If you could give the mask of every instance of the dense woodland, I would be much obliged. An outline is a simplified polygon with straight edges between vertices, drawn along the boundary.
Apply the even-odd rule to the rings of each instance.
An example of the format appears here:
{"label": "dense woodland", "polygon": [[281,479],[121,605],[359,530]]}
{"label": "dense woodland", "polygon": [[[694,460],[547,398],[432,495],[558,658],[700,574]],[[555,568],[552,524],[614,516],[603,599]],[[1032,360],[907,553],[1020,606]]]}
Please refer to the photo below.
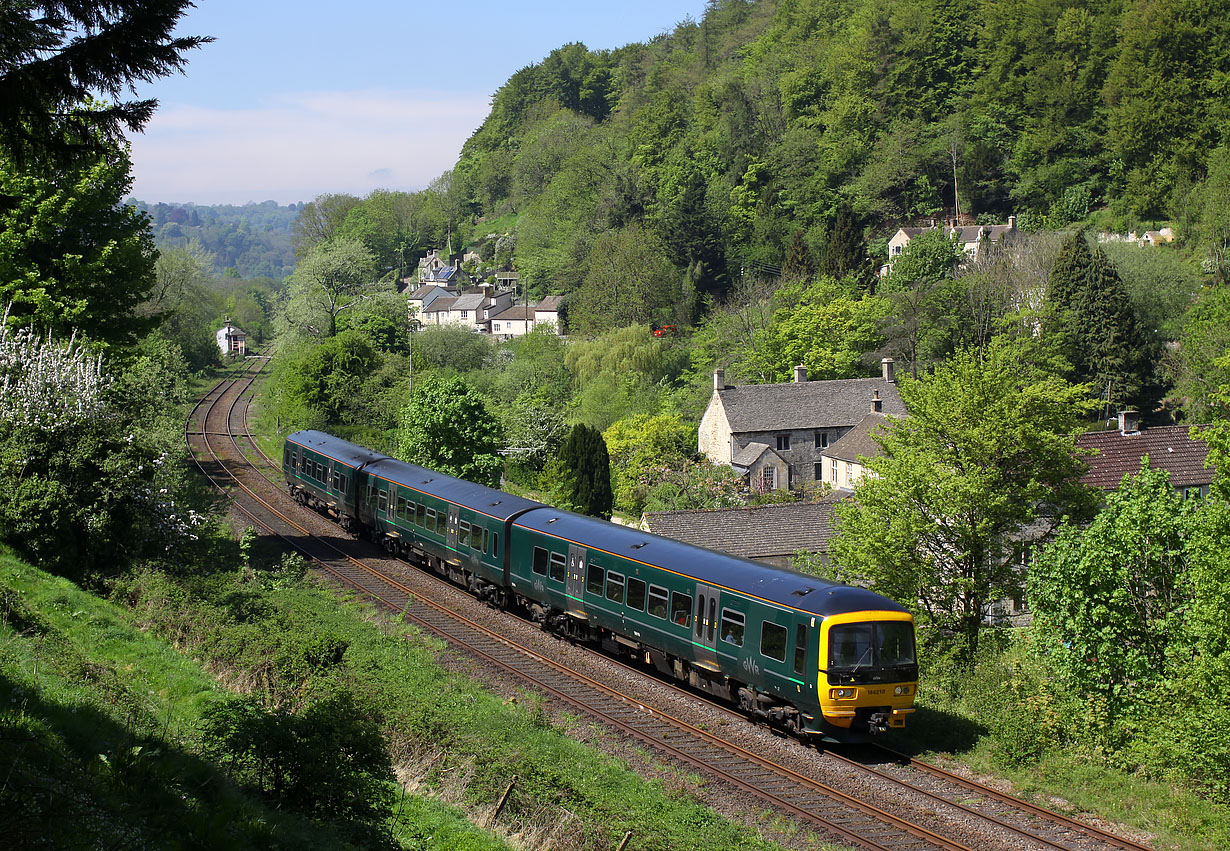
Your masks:
{"label": "dense woodland", "polygon": [[[1074,435],[1134,406],[1152,423],[1210,424],[1202,436],[1223,471],[1230,464],[1230,150],[1222,136],[1227,9],[1175,2],[711,2],[701,20],[608,53],[565,45],[505,82],[454,168],[420,192],[324,195],[291,210],[156,205],[145,212],[125,203],[132,182],[123,134],[141,129],[154,105],[124,100],[127,81],[179,70],[201,39],[169,37],[184,0],[23,5],[0,12],[17,35],[0,49],[0,541],[26,561],[109,598],[114,609],[76,597],[77,590],[8,558],[0,565],[0,697],[22,707],[4,721],[0,825],[77,824],[100,812],[98,841],[159,833],[167,820],[135,802],[134,788],[190,802],[184,836],[210,835],[212,818],[239,846],[423,844],[416,825],[443,817],[418,798],[395,802],[392,768],[444,742],[440,773],[490,764],[531,779],[537,797],[577,812],[609,843],[613,814],[636,797],[666,847],[687,847],[703,818],[632,790],[623,799],[591,799],[569,777],[546,777],[547,757],[563,749],[540,712],[506,712],[430,668],[428,648],[382,650],[361,620],[302,583],[302,565],[261,550],[252,532],[236,544],[217,521],[217,507],[188,470],[179,407],[221,361],[212,339],[223,315],[277,353],[261,396],[261,426],[274,440],[295,428],[321,428],[450,473],[602,516],[822,497],[817,493],[753,493],[733,472],[696,456],[696,425],[709,397],[713,368],[735,383],[787,381],[800,362],[814,380],[872,375],[883,356],[895,357],[909,416],[880,433],[883,456],[841,510],[829,561],[799,567],[858,582],[898,599],[916,613],[922,646],[921,710],[903,746],[951,753],[1100,813],[1131,821],[1179,848],[1230,843],[1230,738],[1220,720],[1230,686],[1230,486],[1223,474],[1203,501],[1181,500],[1163,475],[1144,470],[1107,498],[1081,487]],[[459,328],[418,328],[397,286],[429,248],[474,249],[478,279],[515,269],[526,297],[565,295],[565,337],[547,328],[504,343]],[[192,697],[164,705],[121,673],[138,664],[89,656],[101,634],[145,632],[222,675],[185,674]],[[914,240],[884,278],[875,275],[896,227],[935,219],[1019,224],[1020,238],[970,259],[939,228]],[[989,605],[1007,595],[1028,602],[1031,628],[989,628]],[[1105,239],[1168,224],[1178,239],[1161,248]],[[1022,575],[1016,543],[1024,527],[1048,532]],[[714,847],[763,846],[706,821]],[[83,695],[74,671],[105,681],[100,696]],[[499,793],[501,781],[479,771],[480,800]],[[484,729],[509,731],[497,751],[485,750]],[[76,63],[52,62],[73,33]]]}
{"label": "dense woodland", "polygon": [[293,204],[283,207],[272,201],[242,205],[148,204],[133,202],[135,206],[149,217],[156,245],[159,249],[180,248],[196,245],[208,253],[212,264],[208,270],[212,275],[251,279],[261,278],[280,281],[294,269],[292,228],[302,205]]}

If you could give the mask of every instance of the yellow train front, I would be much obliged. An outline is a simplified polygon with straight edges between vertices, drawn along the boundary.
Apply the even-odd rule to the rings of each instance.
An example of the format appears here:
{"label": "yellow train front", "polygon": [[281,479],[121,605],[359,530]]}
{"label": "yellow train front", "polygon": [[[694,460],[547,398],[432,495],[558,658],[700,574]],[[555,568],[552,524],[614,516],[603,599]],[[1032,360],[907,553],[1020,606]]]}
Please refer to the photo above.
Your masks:
{"label": "yellow train front", "polygon": [[842,739],[841,731],[847,731],[856,739],[860,734],[877,733],[906,726],[906,717],[913,712],[918,678],[913,617],[906,611],[877,610],[848,612],[827,616],[821,624],[819,654],[821,665],[818,694],[825,727]]}

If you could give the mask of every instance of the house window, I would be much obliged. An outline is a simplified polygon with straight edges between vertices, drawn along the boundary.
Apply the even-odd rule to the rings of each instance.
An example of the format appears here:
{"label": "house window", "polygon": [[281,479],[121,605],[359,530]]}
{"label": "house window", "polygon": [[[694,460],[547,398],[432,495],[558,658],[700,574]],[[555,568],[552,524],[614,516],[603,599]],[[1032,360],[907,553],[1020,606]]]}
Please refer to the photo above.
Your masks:
{"label": "house window", "polygon": [[771,491],[776,489],[777,480],[776,473],[776,468],[768,467],[761,470],[761,480],[762,488],[766,491]]}
{"label": "house window", "polygon": [[493,325],[493,329],[496,333],[500,331],[500,324],[498,323],[494,323]]}
{"label": "house window", "polygon": [[853,465],[849,461],[845,462],[845,483],[850,484],[852,479],[851,474]]}
{"label": "house window", "polygon": [[829,444],[829,437],[828,432],[822,431],[818,431],[814,433],[814,444],[815,448],[822,449],[827,448]]}
{"label": "house window", "polygon": [[785,451],[790,449],[790,434],[785,434],[783,435],[777,435],[776,440],[776,448],[780,451]]}
{"label": "house window", "polygon": [[823,481],[823,462],[816,462],[814,465],[814,481]]}
{"label": "house window", "polygon": [[464,310],[462,311],[461,312],[461,319],[465,320],[469,318],[469,312],[468,310]]}
{"label": "house window", "polygon": [[830,471],[832,482],[835,486],[837,484],[838,476],[838,463],[835,459],[830,461]]}

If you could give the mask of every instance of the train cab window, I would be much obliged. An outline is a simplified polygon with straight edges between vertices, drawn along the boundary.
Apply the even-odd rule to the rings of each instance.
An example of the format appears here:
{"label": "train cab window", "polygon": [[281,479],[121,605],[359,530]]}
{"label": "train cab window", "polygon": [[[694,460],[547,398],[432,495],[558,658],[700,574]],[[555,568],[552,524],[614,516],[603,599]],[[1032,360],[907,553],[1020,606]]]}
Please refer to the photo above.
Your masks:
{"label": "train cab window", "polygon": [[471,531],[471,527],[469,523],[465,521],[461,521],[459,524],[458,539],[458,545],[468,547],[470,543]]}
{"label": "train cab window", "polygon": [[762,624],[761,647],[760,653],[768,658],[785,662],[788,631],[785,627],[771,622],[766,622]]}
{"label": "train cab window", "polygon": [[724,642],[740,647],[744,644],[745,622],[745,616],[739,612],[724,608],[722,614],[721,634]]}
{"label": "train cab window", "polygon": [[284,447],[284,453],[283,462],[284,466],[292,465],[293,454],[289,445]]}
{"label": "train cab window", "polygon": [[804,672],[807,648],[808,630],[806,626],[799,623],[796,627],[796,633],[794,657],[794,672],[801,674]]}
{"label": "train cab window", "polygon": [[649,585],[649,604],[648,613],[655,617],[666,619],[668,611],[668,598],[666,589],[656,585]]}
{"label": "train cab window", "polygon": [[426,520],[426,507],[419,503],[415,508],[414,523],[420,527],[424,527]]}
{"label": "train cab window", "polygon": [[589,593],[597,596],[601,596],[603,592],[604,577],[605,571],[600,567],[592,564],[588,566],[586,591]]}
{"label": "train cab window", "polygon": [[677,625],[687,627],[691,626],[692,596],[678,592],[673,592],[671,596],[671,621]]}
{"label": "train cab window", "polygon": [[634,578],[627,578],[627,584],[626,607],[639,611],[643,611],[645,607],[646,597],[646,583],[642,580]]}
{"label": "train cab window", "polygon": [[545,576],[547,573],[547,565],[548,555],[546,549],[539,547],[534,547],[533,551],[532,568],[534,573]]}
{"label": "train cab window", "polygon": [[566,560],[565,556],[559,553],[551,553],[550,558],[550,579],[559,582],[564,582],[566,577]]}
{"label": "train cab window", "polygon": [[610,601],[622,605],[624,601],[625,583],[625,576],[614,572],[610,572],[607,577],[606,586],[606,598]]}

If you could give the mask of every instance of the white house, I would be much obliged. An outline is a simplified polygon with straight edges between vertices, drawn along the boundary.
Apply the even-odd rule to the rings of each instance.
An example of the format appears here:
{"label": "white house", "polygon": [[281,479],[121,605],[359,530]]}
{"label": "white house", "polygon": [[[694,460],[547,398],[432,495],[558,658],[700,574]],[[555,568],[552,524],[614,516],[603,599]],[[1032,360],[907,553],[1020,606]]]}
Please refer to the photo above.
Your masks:
{"label": "white house", "polygon": [[217,343],[224,356],[243,356],[246,351],[246,334],[232,323],[228,316],[225,320],[225,327],[219,330],[216,335]]}

